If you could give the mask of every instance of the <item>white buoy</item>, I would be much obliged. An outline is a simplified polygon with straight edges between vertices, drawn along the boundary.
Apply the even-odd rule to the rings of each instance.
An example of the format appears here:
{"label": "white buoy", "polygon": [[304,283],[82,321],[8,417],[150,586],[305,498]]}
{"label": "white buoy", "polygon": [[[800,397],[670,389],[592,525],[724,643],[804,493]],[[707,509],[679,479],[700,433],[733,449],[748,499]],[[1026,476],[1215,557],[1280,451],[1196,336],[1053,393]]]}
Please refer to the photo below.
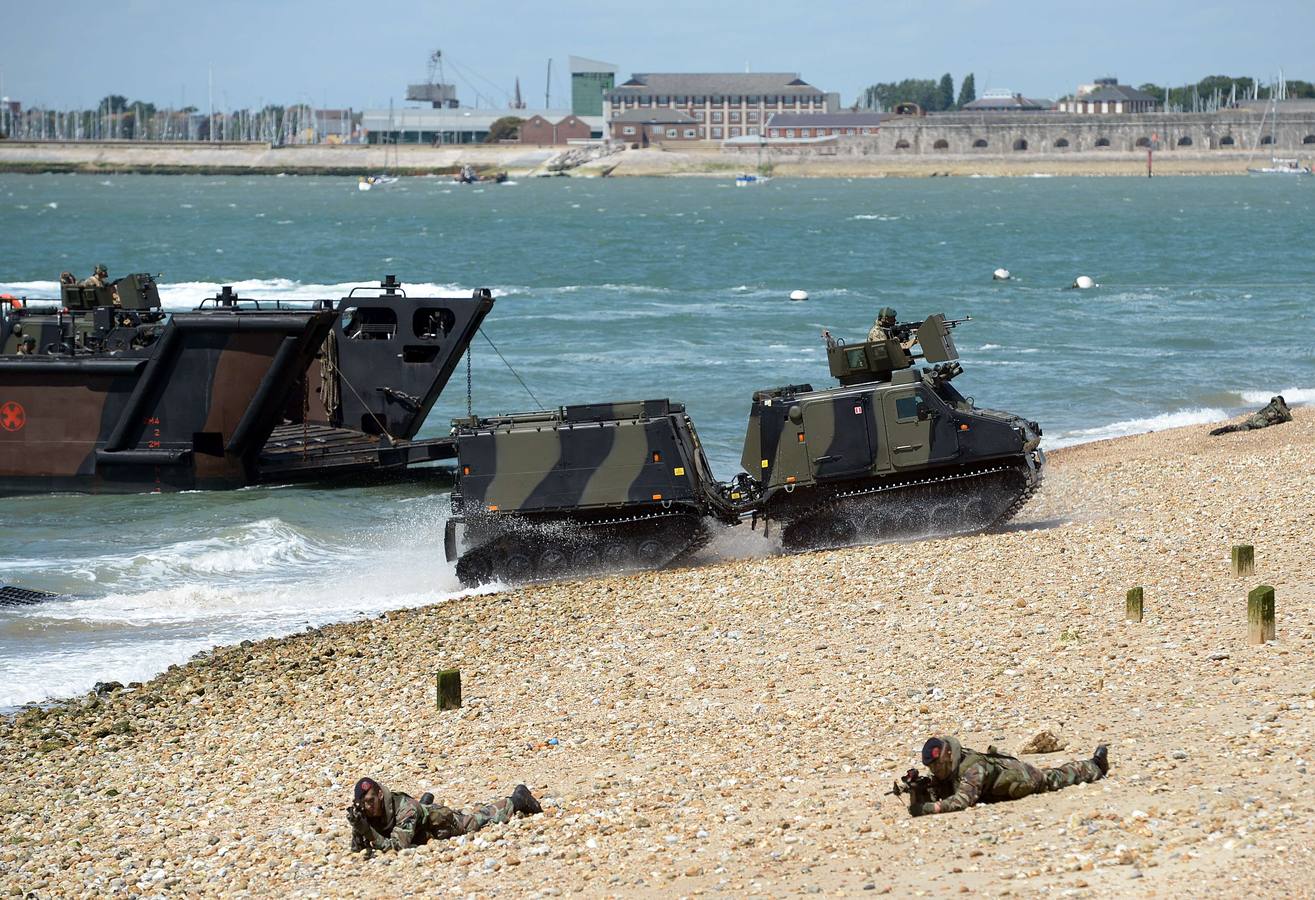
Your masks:
{"label": "white buoy", "polygon": [[807,301],[809,296],[807,292],[803,290],[793,290],[789,295],[789,299],[792,301]]}
{"label": "white buoy", "polygon": [[1011,274],[1009,270],[1004,268],[996,268],[993,273],[993,280],[1000,281],[1005,281],[1010,280]]}
{"label": "white buoy", "polygon": [[1074,281],[1071,287],[1074,289],[1089,289],[1094,287],[1097,285],[1091,277],[1084,275],[1079,275]]}

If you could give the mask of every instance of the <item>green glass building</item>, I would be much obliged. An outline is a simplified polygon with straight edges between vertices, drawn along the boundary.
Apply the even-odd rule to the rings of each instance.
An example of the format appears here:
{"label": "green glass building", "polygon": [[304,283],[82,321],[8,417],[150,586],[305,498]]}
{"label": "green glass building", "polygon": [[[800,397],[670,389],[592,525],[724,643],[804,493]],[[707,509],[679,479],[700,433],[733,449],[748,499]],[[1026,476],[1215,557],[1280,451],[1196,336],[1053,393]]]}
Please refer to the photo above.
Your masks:
{"label": "green glass building", "polygon": [[615,87],[616,66],[608,63],[586,58],[571,56],[569,60],[571,76],[571,111],[578,116],[603,116],[603,93]]}

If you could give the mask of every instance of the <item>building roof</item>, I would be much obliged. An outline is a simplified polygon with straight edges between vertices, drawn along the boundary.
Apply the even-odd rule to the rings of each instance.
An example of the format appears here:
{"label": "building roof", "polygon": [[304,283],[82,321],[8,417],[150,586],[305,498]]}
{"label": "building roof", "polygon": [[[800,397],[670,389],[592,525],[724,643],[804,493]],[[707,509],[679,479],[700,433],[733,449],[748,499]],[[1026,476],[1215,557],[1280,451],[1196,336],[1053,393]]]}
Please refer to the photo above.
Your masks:
{"label": "building roof", "polygon": [[1087,93],[1079,94],[1075,99],[1080,102],[1122,102],[1137,101],[1159,103],[1159,98],[1126,85],[1099,83],[1095,89]]}
{"label": "building roof", "polygon": [[1042,100],[1027,98],[1018,93],[1005,96],[996,96],[986,95],[964,105],[961,109],[965,111],[1035,111],[1048,110],[1054,105],[1048,100]]}
{"label": "building roof", "polygon": [[696,121],[692,116],[679,110],[658,108],[656,109],[642,109],[628,110],[617,114],[612,117],[611,122],[654,124],[692,124]]}
{"label": "building roof", "polygon": [[616,65],[592,59],[575,56],[569,56],[569,69],[572,74],[589,73],[616,74],[618,69]]}
{"label": "building roof", "polygon": [[805,128],[818,127],[826,128],[875,127],[885,118],[885,114],[869,111],[859,112],[812,113],[773,113],[766,122],[766,127],[801,127]]}
{"label": "building roof", "polygon": [[[495,109],[407,107],[393,110],[383,109],[371,109],[363,111],[361,124],[365,130],[383,132],[428,131],[465,132],[487,131],[494,122],[506,116],[514,116],[526,120],[537,115],[552,123],[558,123],[574,114],[570,109]],[[606,125],[602,116],[577,116],[595,131],[604,132]]]}
{"label": "building roof", "polygon": [[798,73],[634,73],[630,79],[607,92],[608,97],[652,96],[657,95],[757,95],[820,96],[823,92],[799,78]]}

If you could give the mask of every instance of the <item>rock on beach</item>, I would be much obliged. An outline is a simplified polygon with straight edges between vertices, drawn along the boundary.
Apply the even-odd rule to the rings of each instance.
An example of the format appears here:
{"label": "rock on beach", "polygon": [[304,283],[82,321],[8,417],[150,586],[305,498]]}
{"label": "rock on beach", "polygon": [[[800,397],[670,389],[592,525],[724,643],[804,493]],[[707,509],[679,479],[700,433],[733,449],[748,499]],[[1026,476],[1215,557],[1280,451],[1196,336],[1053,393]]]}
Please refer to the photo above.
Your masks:
{"label": "rock on beach", "polygon": [[[738,561],[477,595],[293,636],[216,649],[139,686],[103,691],[0,721],[0,896],[388,896],[421,887],[430,895],[947,895],[1175,896],[1189,882],[1211,896],[1308,895],[1315,838],[1315,605],[1308,565],[1315,553],[1310,498],[1315,495],[1315,413],[1299,409],[1292,424],[1211,440],[1199,426],[1073,447],[1052,454],[1046,483],[1015,524],[993,533]],[[1058,721],[1067,750],[1043,758],[1046,765],[1110,744],[1111,777],[1099,783],[940,817],[913,819],[886,791],[931,734],[957,734],[971,747],[1013,747]],[[365,773],[416,795],[429,789],[450,806],[482,803],[525,781],[546,798],[544,814],[399,854],[350,855],[344,811],[353,781]],[[1230,575],[1228,550],[1239,542],[1257,546],[1256,582],[1276,587],[1279,639],[1261,647],[1246,644],[1246,593],[1254,583]],[[461,668],[466,705],[458,711],[435,710],[434,671]],[[1147,588],[1144,621],[1124,622],[1124,594],[1134,584]]]}

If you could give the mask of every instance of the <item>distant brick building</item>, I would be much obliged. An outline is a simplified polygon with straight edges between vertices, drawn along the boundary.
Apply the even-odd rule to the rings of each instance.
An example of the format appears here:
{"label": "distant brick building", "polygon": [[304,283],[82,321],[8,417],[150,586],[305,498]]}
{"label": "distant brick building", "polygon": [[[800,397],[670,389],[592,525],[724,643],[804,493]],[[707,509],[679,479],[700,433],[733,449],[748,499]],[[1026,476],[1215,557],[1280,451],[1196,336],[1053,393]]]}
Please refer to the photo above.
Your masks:
{"label": "distant brick building", "polygon": [[701,131],[695,118],[687,113],[671,109],[639,109],[625,111],[609,119],[610,137],[628,143],[637,143],[645,146],[666,141],[689,141],[702,139]]}
{"label": "distant brick building", "polygon": [[773,139],[803,139],[838,136],[874,135],[878,133],[883,114],[872,112],[836,112],[813,114],[778,113],[770,116],[765,127],[764,136]]}
{"label": "distant brick building", "polygon": [[519,140],[521,144],[546,145],[566,144],[574,140],[587,140],[592,136],[589,124],[574,114],[566,116],[559,121],[553,122],[541,115],[531,115],[519,128]]}
{"label": "distant brick building", "polygon": [[[716,74],[636,73],[626,82],[604,93],[604,114],[610,125],[631,114],[657,116],[680,114],[689,118],[664,123],[663,139],[674,139],[667,133],[674,127],[677,132],[676,139],[685,140],[685,132],[691,127],[695,133],[694,139],[715,141],[761,134],[769,116],[776,112],[817,113],[834,112],[838,105],[838,94],[823,92],[792,73],[738,73]],[[618,135],[615,126],[608,129],[615,137],[639,137],[638,120],[632,118],[625,127],[635,127],[634,135]]]}

